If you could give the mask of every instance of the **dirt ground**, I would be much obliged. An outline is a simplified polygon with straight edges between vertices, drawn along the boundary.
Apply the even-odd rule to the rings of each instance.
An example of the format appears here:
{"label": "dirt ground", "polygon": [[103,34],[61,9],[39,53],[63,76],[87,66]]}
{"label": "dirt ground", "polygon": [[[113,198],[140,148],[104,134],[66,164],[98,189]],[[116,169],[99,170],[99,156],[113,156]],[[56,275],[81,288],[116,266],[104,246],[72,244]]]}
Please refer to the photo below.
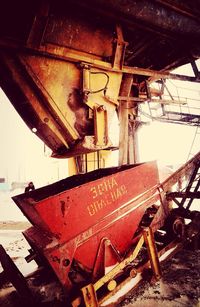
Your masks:
{"label": "dirt ground", "polygon": [[186,307],[200,306],[200,250],[194,250],[185,249],[180,251],[174,256],[161,265],[162,269],[162,278],[158,281],[151,285],[149,282],[143,282],[138,289],[129,294],[119,306],[122,307],[126,306],[128,307],[132,306],[137,307],[158,307],[162,306],[167,307],[177,307],[188,306]]}
{"label": "dirt ground", "polygon": [[[184,249],[162,264],[162,271],[163,275],[160,280],[152,284],[146,281],[141,283],[137,289],[128,294],[122,302],[114,306],[122,307],[129,306],[140,307],[158,307],[162,306],[167,307],[180,307],[184,306],[193,307],[200,307],[200,250],[194,250]],[[26,221],[16,222],[6,222],[0,222],[0,242],[5,248],[7,252],[14,261],[24,276],[25,276],[35,269],[34,264],[27,264],[24,259],[27,254],[28,245],[20,232],[31,225]],[[18,307],[27,306],[19,298],[12,284],[8,283],[5,287],[0,285],[0,307]],[[61,306],[56,301],[43,303],[42,306],[54,307]],[[55,291],[57,284],[53,285]],[[45,284],[42,290],[45,291]]]}

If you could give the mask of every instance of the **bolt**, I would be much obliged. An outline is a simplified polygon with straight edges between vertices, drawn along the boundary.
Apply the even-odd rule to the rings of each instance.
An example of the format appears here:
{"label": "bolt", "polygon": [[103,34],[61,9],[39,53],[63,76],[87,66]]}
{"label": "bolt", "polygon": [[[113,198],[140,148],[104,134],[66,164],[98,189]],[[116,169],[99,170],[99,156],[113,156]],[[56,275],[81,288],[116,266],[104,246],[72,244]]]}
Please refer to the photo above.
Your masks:
{"label": "bolt", "polygon": [[68,259],[64,259],[62,262],[63,266],[67,267],[68,265],[69,267],[70,261],[69,259]]}
{"label": "bolt", "polygon": [[103,105],[102,105],[98,107],[97,110],[99,112],[107,110],[105,109],[107,108]]}

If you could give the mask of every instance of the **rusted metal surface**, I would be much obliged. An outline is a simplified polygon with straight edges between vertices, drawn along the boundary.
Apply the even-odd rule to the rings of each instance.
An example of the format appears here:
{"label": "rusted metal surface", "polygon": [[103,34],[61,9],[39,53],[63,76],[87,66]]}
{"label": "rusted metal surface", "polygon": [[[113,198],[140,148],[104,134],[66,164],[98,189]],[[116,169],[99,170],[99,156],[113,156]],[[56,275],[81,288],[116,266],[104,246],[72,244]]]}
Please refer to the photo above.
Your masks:
{"label": "rusted metal surface", "polygon": [[[200,160],[200,153],[194,157],[162,183],[159,183],[156,163],[152,162],[133,165],[124,165],[118,168],[102,169],[86,174],[71,177],[40,189],[13,197],[14,200],[33,226],[24,232],[26,238],[34,252],[33,258],[39,263],[45,264],[53,269],[63,287],[73,302],[73,306],[78,306],[83,299],[86,305],[95,304],[101,304],[115,293],[122,290],[126,283],[131,281],[135,287],[141,279],[141,274],[145,268],[151,268],[155,278],[161,277],[160,263],[169,253],[173,253],[184,244],[189,242],[199,235],[199,212],[189,210],[187,202],[182,205],[177,204],[174,197],[170,197],[169,191],[180,188],[180,179],[186,191],[191,188],[191,180],[195,181],[197,173],[196,167]],[[82,299],[75,289],[82,290]],[[187,196],[193,198],[194,194],[188,192]],[[184,223],[185,218],[190,220],[189,224]],[[172,198],[176,207],[172,206]],[[196,190],[194,195],[199,196]],[[198,190],[200,181],[198,177]],[[171,196],[177,196],[173,192]]]}
{"label": "rusted metal surface", "polygon": [[[119,143],[119,165],[127,164],[128,162],[128,143],[129,145],[128,138],[128,103],[127,99],[125,99],[120,101],[119,106],[119,120],[120,124]],[[131,90],[133,82],[133,77],[132,79],[131,75],[125,74],[122,81],[120,89],[120,95],[123,96],[129,97],[130,95]]]}
{"label": "rusted metal surface", "polygon": [[[25,235],[31,245],[41,254],[45,257],[57,275],[64,287],[71,289],[73,281],[69,279],[75,261],[80,264],[82,268],[86,268],[92,277],[92,271],[95,266],[101,269],[95,276],[103,274],[100,263],[104,260],[100,257],[97,257],[98,249],[102,248],[100,243],[103,238],[108,238],[112,243],[119,254],[125,253],[131,243],[132,238],[146,209],[146,204],[139,206],[136,199],[134,206],[134,200],[144,193],[156,186],[158,182],[158,176],[156,164],[152,162],[143,164],[133,167],[125,167],[121,169],[111,169],[112,175],[102,177],[105,171],[99,172],[99,179],[95,180],[95,171],[93,174],[93,181],[81,185],[81,181],[88,180],[88,176],[84,175],[78,179],[77,183],[72,182],[68,179],[43,189],[14,197],[14,200],[36,229],[26,231]],[[110,259],[107,264],[114,262],[116,263],[116,257],[109,248]],[[127,239],[123,240],[118,234],[122,232]],[[50,189],[54,195],[48,195]],[[72,186],[67,187],[68,183]],[[90,253],[86,252],[90,249]]]}
{"label": "rusted metal surface", "polygon": [[32,306],[33,306],[34,302],[33,296],[28,286],[28,284],[25,278],[19,270],[13,261],[10,257],[6,252],[2,245],[0,245],[0,262],[2,266],[7,281],[11,282],[18,292],[23,299]]}
{"label": "rusted metal surface", "polygon": [[193,192],[187,191],[189,192],[172,192],[168,195],[171,199],[171,197],[174,198],[174,197],[177,198],[182,198],[184,199],[189,198],[193,198],[200,199],[200,192]]}
{"label": "rusted metal surface", "polygon": [[116,26],[116,32],[117,36],[115,40],[115,44],[113,60],[113,67],[116,68],[122,69],[123,68],[125,53],[126,45],[127,47],[128,43],[124,41],[123,34],[123,32],[121,26],[117,25]]}
{"label": "rusted metal surface", "polygon": [[[200,56],[200,10],[195,1],[189,7],[186,1],[159,0],[155,1],[118,0],[52,1],[46,0],[28,1],[21,0],[16,4],[9,0],[1,7],[0,16],[0,84],[18,112],[28,125],[52,150],[55,157],[70,157],[107,148],[120,147],[120,165],[132,161],[136,158],[129,154],[131,136],[135,134],[135,119],[137,115],[137,103],[152,98],[148,83],[156,79],[171,78],[176,80],[199,81],[199,72],[194,63],[195,59]],[[86,175],[72,177],[46,187],[13,198],[33,226],[23,233],[34,252],[28,257],[53,269],[59,281],[68,294],[73,294],[74,288],[81,290],[86,306],[97,305],[118,290],[128,281],[135,278],[142,269],[151,265],[156,277],[161,275],[158,257],[171,246],[178,246],[175,237],[182,238],[187,233],[186,240],[191,239],[193,231],[185,226],[183,221],[185,217],[191,217],[188,211],[193,196],[199,196],[199,181],[192,195],[190,189],[196,175],[196,164],[199,160],[199,154],[160,185],[155,162],[96,171]],[[187,181],[188,175],[190,179],[185,193],[171,194],[178,209],[171,215],[171,201],[165,196],[180,180]],[[170,69],[189,62],[193,65],[194,77],[176,75],[170,73]],[[162,248],[156,247],[153,235],[167,222],[167,237]],[[120,144],[112,144],[112,124],[119,112],[119,120],[115,125],[121,124]],[[139,258],[139,253],[145,247],[149,252],[149,257],[145,253],[145,259]],[[194,215],[194,219],[191,224],[196,228],[198,215]],[[130,130],[129,115],[131,115],[133,123]],[[189,203],[184,207],[186,197],[190,197]],[[175,197],[182,196],[181,204]],[[77,298],[74,304],[79,304],[81,299]]]}
{"label": "rusted metal surface", "polygon": [[[102,149],[113,145],[108,136],[108,130],[116,113],[115,108],[103,97],[107,94],[117,100],[121,78],[121,73],[109,72],[105,80],[105,72],[91,68],[88,75],[89,89],[87,96],[87,105],[85,99],[85,89],[82,80],[85,76],[82,62],[92,63],[95,59],[100,60],[112,56],[113,27],[102,27],[99,22],[94,23],[83,14],[62,3],[49,5],[48,0],[34,5],[35,19],[29,11],[32,24],[28,37],[22,42],[17,42],[18,46],[17,52],[7,46],[1,53],[1,70],[3,75],[2,86],[17,110],[28,125],[53,150],[53,156],[72,156]],[[64,62],[58,57],[54,59],[50,56],[45,56],[39,50],[45,46],[44,50],[50,47],[56,52],[64,48],[69,48],[74,56],[78,59],[78,66],[75,61],[68,60]],[[1,37],[6,43],[6,31]],[[102,106],[103,112],[94,112]],[[14,35],[10,40],[16,42],[16,38]],[[7,14],[9,14],[8,8],[5,4]],[[62,54],[68,54],[65,49]],[[6,49],[10,49],[9,54]],[[33,51],[28,52],[28,48]],[[37,55],[35,51],[39,51]]]}
{"label": "rusted metal surface", "polygon": [[144,239],[146,243],[148,252],[149,253],[149,257],[151,264],[152,269],[154,273],[155,278],[158,280],[161,276],[162,275],[160,265],[158,256],[155,242],[153,233],[151,228],[146,228],[148,229],[144,229],[143,233]]}
{"label": "rusted metal surface", "polygon": [[81,290],[83,294],[85,305],[87,307],[98,307],[98,302],[96,296],[96,291],[95,293],[94,288],[92,284],[91,284],[81,289]]}
{"label": "rusted metal surface", "polygon": [[196,173],[197,169],[197,164],[199,164],[200,157],[200,153],[197,153],[196,155],[187,162],[174,173],[168,178],[163,182],[161,184],[162,189],[166,192],[169,192],[171,187],[180,180],[185,178],[186,179],[191,177],[189,176],[193,173],[194,169]]}
{"label": "rusted metal surface", "polygon": [[[199,9],[195,2],[189,7],[186,1],[171,3],[171,1],[138,1],[134,0],[84,1],[51,1],[47,0],[39,1],[30,1],[29,5],[23,0],[17,4],[9,0],[3,3],[0,13],[0,44],[1,48],[0,59],[1,86],[20,115],[31,129],[52,149],[54,157],[70,157],[107,148],[116,148],[119,144],[112,141],[112,125],[117,116],[118,98],[123,75],[128,74],[137,80],[138,89],[145,80],[150,79],[169,78],[193,81],[199,81],[199,73],[193,62],[200,52]],[[172,75],[169,70],[190,61],[195,71],[195,77]],[[100,108],[105,111],[95,112]],[[136,133],[133,128],[131,134]]]}

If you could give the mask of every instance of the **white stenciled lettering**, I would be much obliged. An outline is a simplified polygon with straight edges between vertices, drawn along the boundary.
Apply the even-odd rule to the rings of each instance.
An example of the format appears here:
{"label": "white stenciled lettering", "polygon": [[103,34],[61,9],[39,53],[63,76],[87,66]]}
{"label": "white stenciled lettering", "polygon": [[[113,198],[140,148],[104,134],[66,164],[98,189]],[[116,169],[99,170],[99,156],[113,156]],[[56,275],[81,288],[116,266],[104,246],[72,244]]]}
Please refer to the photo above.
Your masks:
{"label": "white stenciled lettering", "polygon": [[104,183],[100,184],[97,186],[98,190],[98,194],[101,195],[105,192],[103,191],[106,191],[104,184],[102,184]]}
{"label": "white stenciled lettering", "polygon": [[91,191],[93,195],[92,194],[92,198],[96,198],[98,196],[97,192],[96,187],[93,187],[89,190]]}
{"label": "white stenciled lettering", "polygon": [[118,186],[118,184],[116,180],[112,177],[112,178],[105,180],[104,181],[100,183],[95,186],[93,186],[90,190],[92,193],[92,198],[94,199],[105,194],[107,192]]}
{"label": "white stenciled lettering", "polygon": [[[100,199],[99,199],[95,201],[91,204],[87,206],[87,209],[90,216],[92,216],[96,214],[104,208],[109,205],[121,198],[122,198],[123,195],[127,194],[127,190],[125,185],[118,186],[117,182],[115,180],[113,181],[109,181],[111,185],[112,182],[112,188],[109,192],[103,194]],[[94,198],[96,198],[96,195],[100,196],[100,190],[102,194],[103,189],[106,186],[100,185],[98,186],[100,187],[92,189]],[[106,190],[107,189],[104,189],[104,193]],[[114,186],[115,188],[114,190],[113,188]]]}
{"label": "white stenciled lettering", "polygon": [[111,197],[113,201],[115,201],[120,198],[125,194],[127,193],[127,189],[126,189],[125,185],[124,185],[120,186],[121,187],[114,189],[116,190],[111,191]]}
{"label": "white stenciled lettering", "polygon": [[92,216],[96,213],[95,212],[93,205],[88,205],[90,206],[87,206],[88,211],[90,216]]}

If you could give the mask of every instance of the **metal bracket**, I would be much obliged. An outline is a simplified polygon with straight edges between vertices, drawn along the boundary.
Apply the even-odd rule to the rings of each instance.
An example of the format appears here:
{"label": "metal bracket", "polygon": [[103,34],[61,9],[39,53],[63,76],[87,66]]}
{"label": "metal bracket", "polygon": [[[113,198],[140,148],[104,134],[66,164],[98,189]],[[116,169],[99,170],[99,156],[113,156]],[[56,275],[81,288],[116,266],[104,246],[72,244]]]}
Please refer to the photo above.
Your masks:
{"label": "metal bracket", "polygon": [[[81,289],[83,297],[83,302],[86,307],[97,307],[101,303],[102,303],[115,292],[119,290],[121,286],[115,279],[118,274],[123,272],[131,263],[135,259],[139,253],[145,241],[148,250],[151,267],[154,273],[155,278],[158,279],[161,277],[161,270],[158,255],[156,248],[152,229],[149,227],[144,229],[143,233],[140,238],[132,253],[118,264],[110,271],[98,280],[93,284],[89,284]],[[111,292],[104,297],[98,300],[96,291],[97,292],[103,285],[107,285],[107,289]],[[131,268],[128,278],[121,284],[125,285],[126,282],[130,281],[131,278],[135,278],[137,274],[137,270]],[[81,302],[81,297],[77,297],[72,303],[73,307],[79,306]],[[149,260],[146,265],[149,266]]]}
{"label": "metal bracket", "polygon": [[146,244],[149,256],[152,270],[153,270],[155,278],[158,280],[161,276],[162,275],[159,261],[158,254],[156,248],[155,242],[152,229],[150,227],[144,229],[143,232],[144,239]]}
{"label": "metal bracket", "polygon": [[100,146],[106,146],[108,143],[108,126],[107,111],[104,105],[100,106],[96,106],[93,108],[94,114],[94,127],[95,141],[95,145]]}
{"label": "metal bracket", "polygon": [[81,289],[82,294],[83,296],[84,302],[86,307],[97,307],[99,306],[98,303],[95,288],[94,290],[94,285],[92,284],[90,284],[86,286]]}
{"label": "metal bracket", "polygon": [[114,40],[115,46],[113,60],[112,67],[117,67],[121,69],[123,68],[123,65],[125,53],[126,47],[128,44],[128,43],[124,41],[122,29],[120,25],[116,25],[116,29],[117,37],[115,41]]}

